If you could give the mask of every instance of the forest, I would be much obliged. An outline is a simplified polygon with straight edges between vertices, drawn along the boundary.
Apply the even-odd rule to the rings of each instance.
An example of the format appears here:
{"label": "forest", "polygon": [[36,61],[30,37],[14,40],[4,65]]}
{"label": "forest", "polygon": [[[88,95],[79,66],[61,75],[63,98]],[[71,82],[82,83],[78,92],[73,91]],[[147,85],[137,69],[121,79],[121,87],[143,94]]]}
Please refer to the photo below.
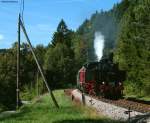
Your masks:
{"label": "forest", "polygon": [[[64,20],[62,19],[53,35],[52,40],[50,40],[48,46],[44,46],[40,44],[34,47],[34,50],[43,69],[47,80],[49,85],[53,90],[63,88],[76,88],[76,76],[78,71],[84,63],[91,61],[97,61],[97,57],[95,53],[94,44],[94,36],[95,32],[101,32],[105,39],[103,53],[103,57],[107,56],[111,53],[113,53],[113,59],[114,63],[118,63],[121,70],[125,70],[127,73],[126,81],[124,83],[125,87],[124,92],[125,95],[134,95],[138,97],[149,97],[150,93],[150,13],[150,0],[122,0],[122,2],[118,4],[114,5],[112,9],[108,11],[102,11],[104,10],[97,11],[93,14],[80,25],[76,31],[74,31],[68,27]],[[0,112],[4,110],[10,109],[14,109],[16,105],[16,76],[17,68],[16,70],[17,58],[17,42],[15,42],[10,49],[1,49],[0,52]],[[19,85],[20,89],[20,98],[24,100],[29,100],[38,95],[46,92],[46,88],[43,82],[29,47],[28,43],[22,43],[20,57],[21,55],[20,72],[20,81]]]}

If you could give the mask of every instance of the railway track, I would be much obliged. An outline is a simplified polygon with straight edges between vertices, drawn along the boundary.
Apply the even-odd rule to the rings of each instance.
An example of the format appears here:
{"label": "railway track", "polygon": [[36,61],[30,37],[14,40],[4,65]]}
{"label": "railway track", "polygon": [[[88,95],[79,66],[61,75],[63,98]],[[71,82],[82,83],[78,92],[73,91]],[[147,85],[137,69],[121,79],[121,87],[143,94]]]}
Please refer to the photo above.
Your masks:
{"label": "railway track", "polygon": [[[127,109],[130,108],[132,110],[137,111],[143,113],[149,113],[150,111],[150,102],[132,99],[122,99],[114,100],[106,99],[102,97],[94,96],[91,97],[101,101],[111,104],[122,107]],[[65,92],[66,95],[71,95],[71,92],[74,90],[72,89],[66,89]],[[78,91],[81,93],[79,90]],[[87,95],[86,93],[85,95]]]}
{"label": "railway track", "polygon": [[141,103],[137,100],[132,101],[132,100],[125,99],[111,100],[100,97],[101,98],[95,97],[94,98],[101,100],[101,101],[116,105],[117,106],[123,107],[124,108],[128,108],[126,109],[130,108],[132,110],[137,111],[142,113],[146,113],[150,112],[150,104],[149,104],[143,102]]}

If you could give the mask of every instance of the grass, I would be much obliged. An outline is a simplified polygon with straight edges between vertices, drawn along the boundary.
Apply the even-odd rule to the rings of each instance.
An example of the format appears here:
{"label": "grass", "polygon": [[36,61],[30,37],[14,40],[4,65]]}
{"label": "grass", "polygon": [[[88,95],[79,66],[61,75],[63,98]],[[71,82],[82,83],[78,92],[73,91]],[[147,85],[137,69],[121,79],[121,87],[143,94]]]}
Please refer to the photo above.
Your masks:
{"label": "grass", "polygon": [[6,108],[4,106],[0,104],[0,113]]}
{"label": "grass", "polygon": [[82,107],[81,105],[70,102],[72,101],[67,97],[65,96],[62,90],[59,90],[54,93],[60,106],[60,109],[55,108],[55,107],[52,102],[48,95],[43,95],[42,97],[34,99],[32,103],[32,104],[27,105],[22,107],[18,113],[13,115],[1,118],[0,119],[0,123],[119,123],[119,121],[116,121],[97,115],[96,111],[93,110],[86,107]]}
{"label": "grass", "polygon": [[150,101],[150,96],[146,96],[142,97],[144,96],[140,97],[136,95],[130,94],[128,94],[124,97],[127,98],[133,98],[138,100],[149,101]]}
{"label": "grass", "polygon": [[3,110],[0,106],[0,114]]}

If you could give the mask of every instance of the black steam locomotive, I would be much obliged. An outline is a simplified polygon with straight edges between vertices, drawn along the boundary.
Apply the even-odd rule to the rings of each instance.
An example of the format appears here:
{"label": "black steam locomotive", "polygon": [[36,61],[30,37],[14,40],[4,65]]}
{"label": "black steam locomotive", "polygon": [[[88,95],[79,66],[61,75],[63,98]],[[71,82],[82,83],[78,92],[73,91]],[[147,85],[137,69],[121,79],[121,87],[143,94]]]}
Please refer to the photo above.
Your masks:
{"label": "black steam locomotive", "polygon": [[106,98],[118,98],[122,97],[123,93],[123,88],[124,90],[123,83],[124,79],[125,81],[126,76],[126,72],[118,69],[118,64],[114,64],[112,58],[112,54],[111,56],[104,58],[103,58],[98,62],[94,62],[88,63],[84,65],[83,66],[79,71],[77,77],[77,85],[81,91],[90,95],[101,96],[105,97]]}

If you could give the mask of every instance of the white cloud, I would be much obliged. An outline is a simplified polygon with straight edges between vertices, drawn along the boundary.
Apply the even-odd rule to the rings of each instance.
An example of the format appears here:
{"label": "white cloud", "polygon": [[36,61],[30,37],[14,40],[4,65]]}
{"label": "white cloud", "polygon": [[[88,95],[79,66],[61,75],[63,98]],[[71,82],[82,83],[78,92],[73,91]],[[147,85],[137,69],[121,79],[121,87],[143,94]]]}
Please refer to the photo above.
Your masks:
{"label": "white cloud", "polygon": [[4,37],[1,33],[0,36],[0,41],[4,39]]}

